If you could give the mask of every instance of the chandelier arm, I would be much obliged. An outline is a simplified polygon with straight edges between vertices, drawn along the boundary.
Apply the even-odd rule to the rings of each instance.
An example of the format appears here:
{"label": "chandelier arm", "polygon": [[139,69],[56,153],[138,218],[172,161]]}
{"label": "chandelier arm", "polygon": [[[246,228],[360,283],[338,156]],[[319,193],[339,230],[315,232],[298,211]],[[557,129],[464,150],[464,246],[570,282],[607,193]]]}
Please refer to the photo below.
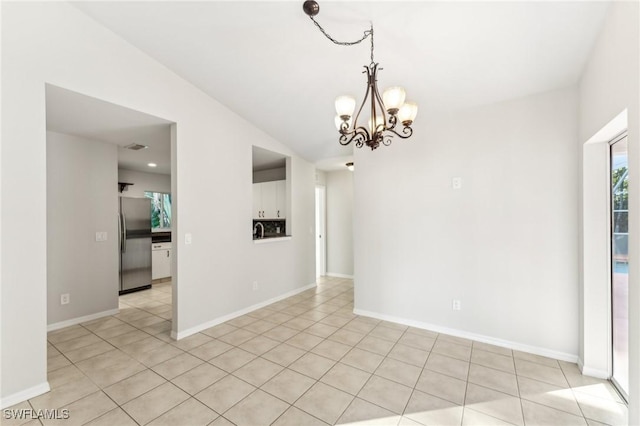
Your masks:
{"label": "chandelier arm", "polygon": [[397,115],[393,114],[392,113],[389,117],[389,125],[387,128],[387,130],[394,130],[397,124]]}
{"label": "chandelier arm", "polygon": [[[376,69],[376,65],[374,64],[373,68],[372,68],[368,78],[368,90],[371,94],[370,111],[370,118],[371,122],[370,126],[373,134],[371,139],[375,139],[375,135],[379,134],[379,124],[377,119],[378,117],[376,105],[375,81]],[[384,117],[383,122],[384,124]]]}
{"label": "chandelier arm", "polygon": [[409,126],[405,126],[402,131],[402,134],[393,129],[388,129],[386,130],[394,134],[403,139],[407,139],[411,137],[413,133],[413,129]]}
{"label": "chandelier arm", "polygon": [[[383,102],[378,90],[377,83],[377,76],[378,64],[375,64],[374,67],[371,85],[372,83],[372,97],[377,103],[383,118],[383,130],[386,130],[388,128],[387,123],[387,118],[386,113]],[[372,102],[372,106],[375,111],[375,104],[376,103]],[[374,115],[371,116],[374,117]]]}
{"label": "chandelier arm", "polygon": [[316,26],[329,40],[338,45],[349,46],[355,45],[360,43],[370,36],[373,36],[373,27],[369,30],[364,31],[363,36],[358,40],[350,42],[345,42],[339,41],[335,39],[325,31],[323,27],[315,20],[313,16],[308,17],[313,21]]}
{"label": "chandelier arm", "polygon": [[363,134],[359,134],[355,141],[355,145],[357,148],[361,148],[366,144],[368,140]]}
{"label": "chandelier arm", "polygon": [[[367,86],[363,100],[353,122],[353,124],[354,130],[358,125],[358,120],[362,111],[363,108],[369,96],[369,86]],[[366,69],[363,73],[367,72],[368,79],[371,72],[371,70],[368,66],[362,66]]]}
{"label": "chandelier arm", "polygon": [[369,133],[365,128],[361,126],[350,131],[345,130],[341,130],[341,135],[339,139],[339,143],[344,146],[348,145],[355,140],[357,147],[360,147],[364,143],[370,139]]}

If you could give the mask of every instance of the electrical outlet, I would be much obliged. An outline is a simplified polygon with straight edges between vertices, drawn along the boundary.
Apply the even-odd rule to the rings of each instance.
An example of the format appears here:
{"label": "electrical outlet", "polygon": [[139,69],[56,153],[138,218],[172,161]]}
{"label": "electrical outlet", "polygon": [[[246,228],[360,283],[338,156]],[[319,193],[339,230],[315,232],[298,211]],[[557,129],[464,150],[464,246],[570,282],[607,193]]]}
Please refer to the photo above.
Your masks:
{"label": "electrical outlet", "polygon": [[189,245],[192,244],[192,234],[190,233],[186,233],[184,237],[185,241],[185,245]]}
{"label": "electrical outlet", "polygon": [[253,283],[252,287],[253,291],[257,291],[259,288],[258,281],[253,281]]}
{"label": "electrical outlet", "polygon": [[462,178],[460,177],[453,177],[452,180],[452,187],[454,190],[458,190],[462,188]]}
{"label": "electrical outlet", "polygon": [[461,301],[456,299],[455,298],[452,302],[452,309],[456,311],[460,311],[461,309]]}
{"label": "electrical outlet", "polygon": [[102,242],[107,241],[107,232],[96,232],[95,235],[95,241],[98,242]]}
{"label": "electrical outlet", "polygon": [[65,305],[70,303],[70,296],[67,292],[67,294],[62,294],[60,298],[60,303],[61,305]]}

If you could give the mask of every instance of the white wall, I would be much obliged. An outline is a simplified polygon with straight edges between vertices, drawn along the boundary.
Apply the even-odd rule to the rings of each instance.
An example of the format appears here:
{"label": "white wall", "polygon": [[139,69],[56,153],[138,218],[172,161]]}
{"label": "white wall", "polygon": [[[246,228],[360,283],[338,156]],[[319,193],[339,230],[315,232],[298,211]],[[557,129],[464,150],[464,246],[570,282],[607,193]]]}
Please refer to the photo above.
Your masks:
{"label": "white wall", "polygon": [[346,171],[334,171],[326,173],[326,240],[327,262],[327,275],[346,276],[353,276],[353,172]]}
{"label": "white wall", "polygon": [[[54,132],[47,132],[47,323],[50,325],[82,317],[118,309],[118,256],[117,219],[118,207],[117,174],[117,146]],[[107,232],[107,241],[95,242],[95,232]],[[70,294],[70,304],[60,305],[60,296],[64,293]]]}
{"label": "white wall", "polygon": [[130,197],[144,197],[144,192],[147,191],[167,193],[171,193],[171,176],[169,175],[154,173],[147,173],[122,169],[118,169],[118,181],[121,182],[132,183],[135,185],[128,186],[121,196]]}
{"label": "white wall", "polygon": [[[2,2],[2,9],[2,203],[2,343],[1,348],[2,406],[31,397],[46,390],[46,207],[46,155],[45,84],[48,83],[175,122],[176,142],[172,141],[172,194],[176,194],[179,214],[173,231],[178,280],[174,294],[174,332],[181,336],[194,332],[224,316],[314,283],[314,167],[279,142],[273,139],[125,41],[102,27],[67,3],[49,2],[40,3]],[[254,244],[251,237],[252,178],[252,144],[291,156],[291,240],[272,244]],[[260,280],[260,291],[251,292],[252,280]],[[193,234],[192,245],[184,245],[185,233]]]}
{"label": "white wall", "polygon": [[[577,200],[577,117],[576,88],[569,88],[502,103],[457,112],[448,116],[418,118],[413,138],[375,150],[356,150],[354,188],[355,305],[357,310],[437,329],[575,361],[578,349]],[[452,190],[452,177],[462,177],[462,190]],[[452,299],[461,299],[461,311],[452,311]]]}
{"label": "white wall", "polygon": [[[640,288],[637,284],[640,279],[640,189],[640,87],[639,83],[640,67],[640,41],[639,6],[637,2],[614,2],[586,66],[580,83],[579,148],[620,113],[627,108],[628,124],[629,175],[629,315],[629,353],[630,383],[629,424],[640,424]],[[585,303],[583,312],[580,355],[586,366],[598,369],[602,369],[611,344],[602,329],[603,322],[606,328],[609,320],[607,300],[593,293],[603,289],[607,291],[608,282],[601,280],[600,288],[589,287],[589,276],[583,276],[583,296]],[[581,271],[597,259],[589,259],[586,252],[580,263]],[[591,212],[580,210],[580,217],[587,225]],[[589,228],[581,236],[581,242],[589,239]],[[588,313],[596,314],[595,318]]]}

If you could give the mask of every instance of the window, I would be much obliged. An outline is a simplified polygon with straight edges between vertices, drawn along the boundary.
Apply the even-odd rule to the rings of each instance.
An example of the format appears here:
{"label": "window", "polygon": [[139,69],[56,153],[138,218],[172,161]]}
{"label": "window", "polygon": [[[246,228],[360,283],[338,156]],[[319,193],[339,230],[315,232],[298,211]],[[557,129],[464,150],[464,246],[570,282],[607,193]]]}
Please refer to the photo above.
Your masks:
{"label": "window", "polygon": [[167,229],[171,228],[171,194],[165,193],[145,191],[145,197],[152,199],[151,221],[152,229]]}
{"label": "window", "polygon": [[628,273],[629,267],[628,244],[628,200],[629,196],[628,185],[628,144],[626,134],[625,134],[611,142],[611,248],[612,284],[611,288],[612,314],[613,371],[612,380],[627,400],[629,392],[629,290]]}

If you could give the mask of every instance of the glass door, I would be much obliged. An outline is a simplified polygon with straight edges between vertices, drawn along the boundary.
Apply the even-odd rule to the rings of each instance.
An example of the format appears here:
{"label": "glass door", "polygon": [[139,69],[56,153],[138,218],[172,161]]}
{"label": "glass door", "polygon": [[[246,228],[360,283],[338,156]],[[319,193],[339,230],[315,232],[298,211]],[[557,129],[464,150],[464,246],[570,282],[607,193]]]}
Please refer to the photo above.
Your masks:
{"label": "glass door", "polygon": [[611,142],[611,255],[612,277],[611,281],[612,321],[612,339],[613,369],[612,380],[626,399],[627,398],[629,382],[628,338],[628,236],[628,161],[627,138],[625,133]]}

